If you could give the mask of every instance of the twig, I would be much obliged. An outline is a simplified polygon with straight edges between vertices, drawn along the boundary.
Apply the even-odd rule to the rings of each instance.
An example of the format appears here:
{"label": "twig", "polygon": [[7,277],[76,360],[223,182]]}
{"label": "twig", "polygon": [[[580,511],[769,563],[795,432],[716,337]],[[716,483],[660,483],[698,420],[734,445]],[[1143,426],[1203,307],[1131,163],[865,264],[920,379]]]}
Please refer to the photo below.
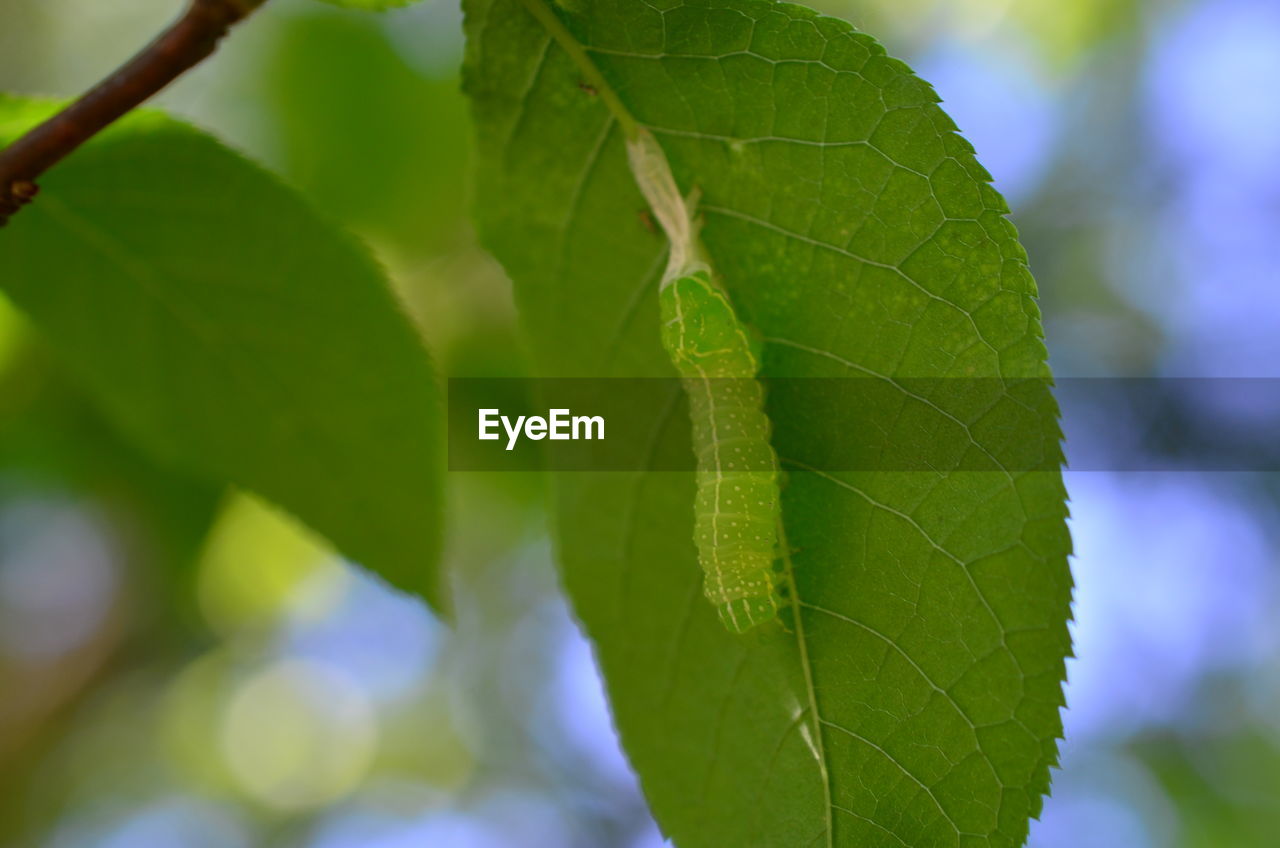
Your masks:
{"label": "twig", "polygon": [[102,130],[153,96],[185,72],[212,54],[231,26],[246,17],[267,0],[191,0],[186,12],[142,51],[64,110],[35,128],[0,153],[0,226],[4,226],[11,215],[35,198],[39,190],[37,181],[44,173]]}

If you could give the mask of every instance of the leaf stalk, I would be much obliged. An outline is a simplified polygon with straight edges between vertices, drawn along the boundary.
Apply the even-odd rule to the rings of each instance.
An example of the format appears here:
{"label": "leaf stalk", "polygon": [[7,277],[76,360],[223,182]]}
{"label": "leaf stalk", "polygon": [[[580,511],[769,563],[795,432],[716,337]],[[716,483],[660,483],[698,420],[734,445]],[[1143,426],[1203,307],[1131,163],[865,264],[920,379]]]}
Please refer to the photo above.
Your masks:
{"label": "leaf stalk", "polygon": [[569,56],[582,74],[586,82],[600,97],[617,121],[627,140],[636,140],[640,133],[640,125],[621,100],[581,44],[544,0],[522,0],[525,7]]}

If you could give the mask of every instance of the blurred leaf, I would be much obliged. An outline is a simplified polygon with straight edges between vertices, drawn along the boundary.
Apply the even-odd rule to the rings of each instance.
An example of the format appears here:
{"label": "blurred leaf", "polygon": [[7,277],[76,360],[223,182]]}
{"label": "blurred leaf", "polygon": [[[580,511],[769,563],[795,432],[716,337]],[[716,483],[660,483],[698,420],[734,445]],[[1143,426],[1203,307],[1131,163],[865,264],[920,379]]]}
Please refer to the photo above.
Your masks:
{"label": "blurred leaf", "polygon": [[[793,625],[731,636],[702,597],[692,534],[693,474],[563,474],[558,480],[560,553],[568,592],[598,651],[619,729],[659,822],[678,846],[1009,846],[1021,844],[1046,792],[1059,734],[1070,590],[1064,490],[1058,472],[810,472],[790,466],[783,510],[799,592]],[[742,314],[766,336],[765,375],[798,377],[1035,377],[1048,375],[1033,282],[1001,199],[927,86],[867,36],[795,5],[735,0],[652,5],[601,0],[556,9],[637,119],[659,135],[683,188],[702,189],[705,244]],[[673,373],[659,344],[655,286],[666,246],[639,221],[644,206],[626,167],[621,133],[581,71],[516,0],[467,0],[468,84],[478,125],[480,219],[487,242],[510,272],[539,371],[548,376],[665,376]],[[796,419],[772,404],[776,447],[785,464],[805,445],[846,439],[846,421]],[[655,408],[651,431],[688,440],[687,423]],[[1035,412],[1056,436],[1056,411],[1049,402]],[[886,441],[909,435],[905,417]]]}
{"label": "blurred leaf", "polygon": [[380,22],[370,16],[321,13],[288,20],[264,73],[270,119],[277,122],[285,176],[328,214],[352,226],[393,241],[401,252],[432,253],[456,238],[465,217],[465,169],[471,133],[457,79],[432,79],[418,72],[401,57],[383,33]]}
{"label": "blurred leaf", "polygon": [[[1,285],[42,330],[122,427],[167,461],[218,480],[236,482],[281,504],[334,542],[342,551],[403,589],[420,593],[437,606],[443,601],[435,572],[439,541],[441,473],[437,389],[423,346],[367,253],[348,236],[318,219],[304,204],[262,171],[201,133],[154,112],[130,117],[50,173],[40,198],[0,235]],[[8,139],[42,109],[27,102],[4,98],[0,103],[0,140]]]}
{"label": "blurred leaf", "polygon": [[300,602],[300,587],[322,575],[331,577],[341,572],[341,567],[322,542],[257,498],[238,494],[227,499],[208,538],[200,558],[198,580],[199,602],[205,618],[216,631],[228,636],[247,631],[266,630],[289,606]]}
{"label": "blurred leaf", "polygon": [[[1177,813],[1178,847],[1183,848],[1215,848],[1220,845],[1235,848],[1265,848],[1274,844],[1280,824],[1280,809],[1274,802],[1280,783],[1280,749],[1272,728],[1256,726],[1234,711],[1211,710],[1199,734],[1159,731],[1136,738],[1129,746],[1157,779]],[[1230,696],[1233,688],[1228,681],[1214,681],[1214,696]]]}
{"label": "blurred leaf", "polygon": [[320,0],[322,2],[332,5],[355,9],[379,11],[412,5],[422,0]]}
{"label": "blurred leaf", "polygon": [[12,308],[6,299],[0,296],[0,378],[4,375],[7,369],[24,342],[26,329],[21,318]]}
{"label": "blurred leaf", "polygon": [[190,619],[188,567],[209,526],[221,495],[218,485],[161,467],[120,436],[53,358],[37,336],[24,346],[8,371],[0,371],[0,495],[12,492],[70,492],[87,495],[109,510],[131,541],[131,564],[150,570],[158,584],[150,587],[163,597],[163,612]]}

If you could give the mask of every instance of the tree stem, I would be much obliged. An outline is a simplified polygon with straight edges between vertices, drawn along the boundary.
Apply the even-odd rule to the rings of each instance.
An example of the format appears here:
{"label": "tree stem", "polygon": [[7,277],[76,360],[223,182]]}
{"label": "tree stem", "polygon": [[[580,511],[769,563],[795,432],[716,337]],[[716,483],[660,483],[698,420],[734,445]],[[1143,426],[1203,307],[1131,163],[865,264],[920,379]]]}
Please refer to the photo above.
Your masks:
{"label": "tree stem", "polygon": [[246,17],[267,0],[191,0],[185,13],[138,54],[64,110],[33,129],[0,153],[0,225],[38,194],[37,181],[44,173],[105,128],[156,94],[185,72],[211,55],[232,25]]}

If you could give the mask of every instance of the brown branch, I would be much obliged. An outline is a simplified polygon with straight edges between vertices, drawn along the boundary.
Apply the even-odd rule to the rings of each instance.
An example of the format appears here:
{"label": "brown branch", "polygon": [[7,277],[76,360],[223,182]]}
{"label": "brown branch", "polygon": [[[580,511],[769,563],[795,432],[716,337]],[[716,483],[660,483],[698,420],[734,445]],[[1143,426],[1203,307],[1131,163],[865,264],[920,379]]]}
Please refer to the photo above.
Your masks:
{"label": "brown branch", "polygon": [[49,169],[105,128],[156,94],[185,72],[211,55],[232,25],[243,19],[267,0],[191,0],[186,12],[142,51],[64,110],[29,132],[0,153],[0,225],[38,194],[37,180]]}

